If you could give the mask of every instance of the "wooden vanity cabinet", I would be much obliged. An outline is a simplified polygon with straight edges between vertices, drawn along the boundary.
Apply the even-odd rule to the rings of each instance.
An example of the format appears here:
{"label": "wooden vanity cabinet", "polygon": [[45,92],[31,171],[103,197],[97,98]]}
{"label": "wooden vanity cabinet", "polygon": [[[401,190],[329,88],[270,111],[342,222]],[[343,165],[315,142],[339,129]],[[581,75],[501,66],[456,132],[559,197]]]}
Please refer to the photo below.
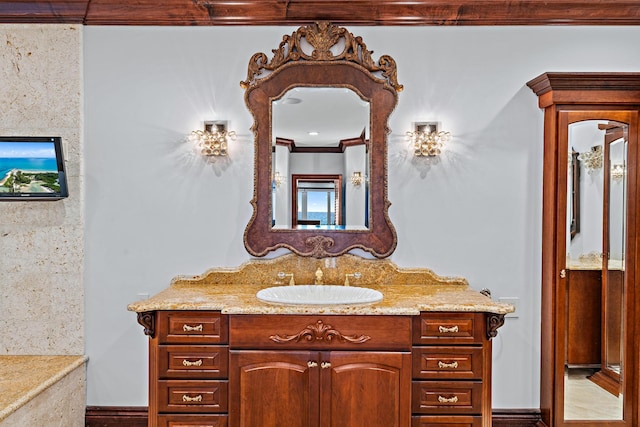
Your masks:
{"label": "wooden vanity cabinet", "polygon": [[445,313],[429,312],[413,318],[412,378],[412,427],[435,427],[439,426],[460,427],[491,427],[491,343],[486,332],[486,315],[482,313]]}
{"label": "wooden vanity cabinet", "polygon": [[411,319],[407,316],[371,316],[274,315],[270,316],[232,316],[230,320],[230,427],[271,426],[304,427],[406,427],[410,425],[411,339]]}
{"label": "wooden vanity cabinet", "polygon": [[150,340],[149,355],[150,361],[149,382],[149,427],[228,427],[228,333],[227,316],[211,311],[160,311],[155,313],[156,333]]}
{"label": "wooden vanity cabinet", "polygon": [[415,316],[369,315],[226,315],[213,311],[160,311],[152,313],[156,329],[150,342],[150,370],[149,427],[245,427],[268,426],[311,427],[491,427],[491,347],[487,332],[487,314],[430,312]]}

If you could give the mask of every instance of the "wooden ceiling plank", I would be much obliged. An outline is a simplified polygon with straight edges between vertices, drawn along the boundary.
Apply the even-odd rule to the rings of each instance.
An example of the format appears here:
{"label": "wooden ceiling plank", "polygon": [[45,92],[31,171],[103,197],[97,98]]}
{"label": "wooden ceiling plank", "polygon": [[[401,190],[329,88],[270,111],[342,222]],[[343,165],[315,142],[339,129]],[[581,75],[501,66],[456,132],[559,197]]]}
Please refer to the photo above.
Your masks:
{"label": "wooden ceiling plank", "polygon": [[202,25],[301,25],[320,20],[329,20],[338,25],[426,25],[430,26],[447,25],[640,25],[640,2],[636,0],[601,0],[597,1],[569,0],[532,0],[520,1],[498,0],[419,0],[415,1],[395,0],[220,0],[75,0],[0,1],[0,22],[83,22],[87,25],[166,25],[177,26]]}
{"label": "wooden ceiling plank", "polygon": [[29,1],[8,1],[2,0],[0,3],[0,23],[84,23],[87,7],[89,0],[71,0]]}

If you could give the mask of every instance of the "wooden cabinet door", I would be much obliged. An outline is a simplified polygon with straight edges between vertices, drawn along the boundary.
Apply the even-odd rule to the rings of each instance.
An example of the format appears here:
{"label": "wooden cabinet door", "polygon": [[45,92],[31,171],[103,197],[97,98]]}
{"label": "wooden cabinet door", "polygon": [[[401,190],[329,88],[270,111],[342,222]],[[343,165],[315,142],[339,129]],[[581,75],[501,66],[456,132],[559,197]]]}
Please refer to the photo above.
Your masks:
{"label": "wooden cabinet door", "polygon": [[306,351],[232,351],[230,357],[230,367],[229,396],[230,408],[229,415],[230,427],[319,427],[318,395],[319,387],[319,353]]}
{"label": "wooden cabinet door", "polygon": [[410,402],[411,384],[411,354],[402,352],[323,352],[320,357],[320,401],[321,427],[405,427],[411,424]]}

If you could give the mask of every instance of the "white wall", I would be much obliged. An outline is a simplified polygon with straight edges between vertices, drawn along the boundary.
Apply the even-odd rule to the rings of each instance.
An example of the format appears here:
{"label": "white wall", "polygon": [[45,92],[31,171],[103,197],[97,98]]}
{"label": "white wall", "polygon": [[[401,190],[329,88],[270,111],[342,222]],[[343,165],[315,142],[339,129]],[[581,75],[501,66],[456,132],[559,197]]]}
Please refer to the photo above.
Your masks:
{"label": "white wall", "polygon": [[[243,230],[251,214],[253,149],[250,133],[251,120],[238,82],[245,79],[248,61],[253,52],[270,52],[293,27],[238,27],[186,28],[85,27],[86,203],[86,351],[89,356],[88,405],[146,405],[147,339],[126,306],[141,293],[155,293],[166,287],[174,275],[200,273],[215,266],[237,266],[249,258],[242,244]],[[494,342],[494,408],[535,408],[539,406],[539,360],[542,139],[543,118],[535,96],[524,84],[545,71],[639,71],[640,28],[486,27],[354,27],[349,30],[362,37],[376,58],[387,53],[397,60],[399,81],[405,86],[390,122],[393,132],[389,140],[389,183],[390,215],[398,233],[398,246],[391,259],[402,267],[430,267],[439,274],[465,276],[474,288],[490,287],[496,297],[520,297],[519,318],[509,319]],[[205,120],[227,119],[240,136],[230,147],[230,160],[207,164],[193,154],[182,138]],[[437,160],[413,158],[404,134],[414,121],[438,121],[454,135],[447,151]]]}

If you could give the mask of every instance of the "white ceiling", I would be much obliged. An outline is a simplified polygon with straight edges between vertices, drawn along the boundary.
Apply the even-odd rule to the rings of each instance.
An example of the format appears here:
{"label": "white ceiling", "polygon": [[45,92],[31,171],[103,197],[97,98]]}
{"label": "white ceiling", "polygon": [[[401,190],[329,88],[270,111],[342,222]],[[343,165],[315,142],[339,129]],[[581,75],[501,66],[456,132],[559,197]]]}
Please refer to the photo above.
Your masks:
{"label": "white ceiling", "polygon": [[[282,98],[273,102],[272,144],[277,137],[294,140],[296,147],[334,147],[339,145],[340,140],[359,137],[365,129],[367,139],[369,135],[369,102],[364,100],[353,90],[346,88],[322,87],[297,87],[286,92]],[[318,132],[317,136],[308,135],[313,131]]]}

